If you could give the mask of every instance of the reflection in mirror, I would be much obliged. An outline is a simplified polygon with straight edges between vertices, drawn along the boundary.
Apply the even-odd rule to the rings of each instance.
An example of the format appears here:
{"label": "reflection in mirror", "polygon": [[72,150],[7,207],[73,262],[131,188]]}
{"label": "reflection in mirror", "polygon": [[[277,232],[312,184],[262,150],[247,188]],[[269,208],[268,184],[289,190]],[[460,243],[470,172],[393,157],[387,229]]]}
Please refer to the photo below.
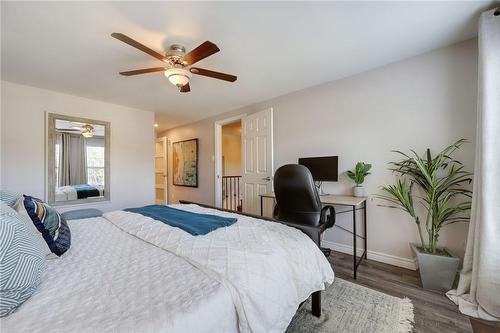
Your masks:
{"label": "reflection in mirror", "polygon": [[49,158],[48,169],[49,190],[48,194],[49,202],[56,204],[78,203],[83,202],[109,200],[109,187],[107,183],[107,176],[109,172],[109,123],[94,120],[49,114],[49,150],[51,158]]}

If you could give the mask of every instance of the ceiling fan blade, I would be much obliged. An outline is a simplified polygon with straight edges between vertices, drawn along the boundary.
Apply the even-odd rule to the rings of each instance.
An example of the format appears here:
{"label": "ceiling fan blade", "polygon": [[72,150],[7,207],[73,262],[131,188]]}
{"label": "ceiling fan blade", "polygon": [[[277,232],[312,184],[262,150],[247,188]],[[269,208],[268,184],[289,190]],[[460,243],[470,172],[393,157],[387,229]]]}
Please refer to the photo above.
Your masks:
{"label": "ceiling fan blade", "polygon": [[189,92],[190,92],[190,86],[188,82],[187,84],[183,86],[180,88],[180,92],[184,93]]}
{"label": "ceiling fan blade", "polygon": [[151,49],[144,45],[125,35],[121,33],[112,33],[111,36],[125,43],[146,53],[162,61],[165,59],[165,56]]}
{"label": "ceiling fan blade", "polygon": [[207,57],[220,51],[220,49],[213,43],[209,41],[206,41],[188,53],[184,55],[183,60],[183,62],[187,65],[192,65],[197,62]]}
{"label": "ceiling fan blade", "polygon": [[155,72],[164,71],[167,69],[163,67],[157,67],[155,68],[151,68],[135,70],[130,71],[120,72],[121,75],[128,76]]}
{"label": "ceiling fan blade", "polygon": [[237,76],[232,75],[218,72],[205,69],[192,67],[191,69],[190,67],[190,72],[194,74],[205,76],[222,80],[233,82],[237,80]]}

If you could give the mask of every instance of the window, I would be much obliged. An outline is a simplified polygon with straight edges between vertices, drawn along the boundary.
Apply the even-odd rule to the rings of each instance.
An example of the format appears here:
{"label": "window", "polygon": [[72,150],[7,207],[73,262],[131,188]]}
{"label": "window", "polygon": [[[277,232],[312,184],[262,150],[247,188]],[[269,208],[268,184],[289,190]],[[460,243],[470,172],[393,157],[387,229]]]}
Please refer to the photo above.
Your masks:
{"label": "window", "polygon": [[86,150],[87,158],[87,172],[88,184],[95,185],[104,185],[104,164],[105,159],[104,154],[104,147],[98,146],[91,146],[87,144]]}
{"label": "window", "polygon": [[61,144],[57,143],[55,145],[55,182],[57,187],[59,187],[59,163],[60,149],[60,145]]}

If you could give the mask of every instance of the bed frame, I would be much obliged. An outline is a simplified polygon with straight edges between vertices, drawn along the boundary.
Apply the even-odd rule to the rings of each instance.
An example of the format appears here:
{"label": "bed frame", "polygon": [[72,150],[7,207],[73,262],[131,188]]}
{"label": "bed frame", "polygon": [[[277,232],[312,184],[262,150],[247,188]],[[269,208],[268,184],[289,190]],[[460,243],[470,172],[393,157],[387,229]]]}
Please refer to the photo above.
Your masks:
{"label": "bed frame", "polygon": [[[307,225],[290,222],[282,221],[262,216],[229,210],[195,202],[183,200],[179,200],[179,204],[194,204],[198,205],[202,207],[214,209],[221,211],[233,213],[246,216],[277,223],[280,223],[300,230],[310,237],[313,242],[320,248],[321,235],[325,230],[327,228],[326,223],[318,226]],[[321,316],[321,290],[313,292],[311,296],[312,307],[311,311],[314,316],[319,317]]]}

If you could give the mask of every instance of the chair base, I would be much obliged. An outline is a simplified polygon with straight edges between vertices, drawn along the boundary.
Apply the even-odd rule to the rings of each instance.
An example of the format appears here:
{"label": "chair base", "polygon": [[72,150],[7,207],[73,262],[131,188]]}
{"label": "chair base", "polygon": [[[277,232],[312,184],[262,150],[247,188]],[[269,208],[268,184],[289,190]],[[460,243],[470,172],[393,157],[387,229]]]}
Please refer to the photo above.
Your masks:
{"label": "chair base", "polygon": [[326,257],[329,257],[331,253],[331,249],[322,247],[320,247],[320,249]]}

